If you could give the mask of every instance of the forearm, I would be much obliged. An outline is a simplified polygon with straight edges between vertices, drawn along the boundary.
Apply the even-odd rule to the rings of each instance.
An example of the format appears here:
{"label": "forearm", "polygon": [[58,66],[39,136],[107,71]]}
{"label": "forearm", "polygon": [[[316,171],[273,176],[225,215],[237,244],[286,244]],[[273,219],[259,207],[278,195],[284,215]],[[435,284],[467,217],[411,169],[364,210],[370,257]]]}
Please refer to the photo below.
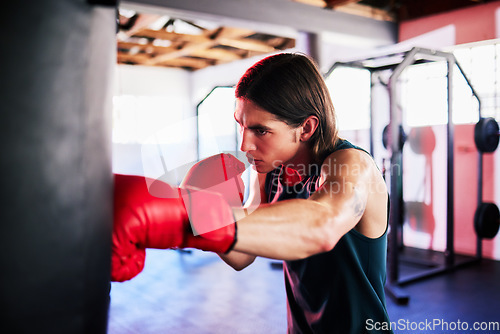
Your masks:
{"label": "forearm", "polygon": [[238,235],[234,250],[248,254],[282,260],[291,260],[300,259],[329,250],[333,247],[340,237],[332,223],[332,213],[329,207],[319,202],[302,199],[293,199],[269,205],[263,205],[245,217],[241,212],[237,214],[237,235]]}

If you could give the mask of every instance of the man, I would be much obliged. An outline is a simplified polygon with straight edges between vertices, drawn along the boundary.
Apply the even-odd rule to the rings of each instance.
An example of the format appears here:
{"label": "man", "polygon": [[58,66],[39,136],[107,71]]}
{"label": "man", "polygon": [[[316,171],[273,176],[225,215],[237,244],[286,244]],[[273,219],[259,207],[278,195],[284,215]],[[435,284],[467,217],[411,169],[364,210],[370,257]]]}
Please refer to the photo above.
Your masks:
{"label": "man", "polygon": [[[195,211],[188,219],[183,217],[183,224],[189,220],[193,231],[208,226],[235,243],[230,245],[227,241],[221,249],[218,241],[207,234],[186,233],[176,225],[175,229],[193,243],[181,241],[164,245],[170,247],[194,247],[218,252],[221,258],[233,268],[240,270],[252,263],[256,256],[284,260],[285,282],[287,292],[288,333],[366,333],[368,322],[389,322],[385,306],[384,290],[386,262],[388,196],[384,180],[369,154],[337,136],[334,108],[324,81],[316,66],[308,57],[296,54],[278,54],[261,60],[247,70],[237,85],[235,118],[240,126],[242,137],[242,149],[258,174],[263,203],[248,215],[242,208],[233,207],[234,223],[227,218],[226,209],[218,209],[215,215],[202,221],[194,218],[201,215]],[[193,174],[211,176],[210,168],[197,167],[183,183],[189,188]],[[198,207],[191,197],[184,196],[184,206],[189,209]],[[210,249],[198,247],[199,240],[210,244]],[[199,190],[200,197],[213,195]],[[221,196],[227,198],[227,192],[220,191]],[[205,164],[213,165],[211,160]]]}

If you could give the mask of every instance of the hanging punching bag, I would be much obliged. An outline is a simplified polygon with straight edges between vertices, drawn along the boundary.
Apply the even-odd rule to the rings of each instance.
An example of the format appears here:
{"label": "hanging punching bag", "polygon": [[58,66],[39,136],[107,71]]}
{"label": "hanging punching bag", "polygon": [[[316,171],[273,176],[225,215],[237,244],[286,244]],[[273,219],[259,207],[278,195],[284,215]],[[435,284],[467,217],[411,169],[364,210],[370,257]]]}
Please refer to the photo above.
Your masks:
{"label": "hanging punching bag", "polygon": [[86,0],[47,0],[41,1],[18,0],[4,2],[0,30],[4,32],[1,40],[0,63],[0,174],[0,309],[0,333],[106,333],[110,282],[110,245],[112,221],[112,188],[110,124],[111,104],[111,73],[115,59],[116,7],[91,3]]}

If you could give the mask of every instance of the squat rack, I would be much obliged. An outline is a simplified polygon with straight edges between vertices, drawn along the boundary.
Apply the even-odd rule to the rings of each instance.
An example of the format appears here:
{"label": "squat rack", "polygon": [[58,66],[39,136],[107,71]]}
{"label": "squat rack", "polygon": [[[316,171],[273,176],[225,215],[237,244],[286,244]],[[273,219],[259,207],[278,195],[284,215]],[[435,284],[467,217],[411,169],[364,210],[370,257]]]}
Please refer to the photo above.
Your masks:
{"label": "squat rack", "polygon": [[[387,148],[391,151],[390,168],[390,205],[388,257],[388,282],[386,286],[386,291],[397,303],[404,304],[409,302],[409,296],[399,287],[413,282],[448,272],[465,265],[479,262],[482,257],[482,239],[477,235],[477,249],[476,256],[462,261],[456,261],[454,245],[454,144],[453,111],[453,80],[456,66],[471,90],[473,96],[477,99],[479,112],[479,119],[481,119],[481,102],[479,97],[453,53],[439,51],[423,48],[415,47],[407,51],[401,52],[349,62],[336,62],[327,73],[327,77],[338,67],[346,67],[369,70],[371,74],[373,92],[374,75],[379,72],[388,70],[392,71],[387,84],[389,95],[390,121],[388,127]],[[400,277],[400,260],[399,255],[400,239],[399,230],[404,220],[403,184],[402,173],[395,173],[391,172],[402,165],[402,153],[405,136],[402,127],[402,111],[398,108],[397,99],[399,93],[398,80],[405,69],[412,65],[446,60],[447,64],[447,113],[448,117],[447,132],[447,191],[446,248],[444,255],[444,263],[440,264],[405,277]],[[373,131],[373,117],[374,107],[373,98],[370,107],[370,154],[374,154]],[[481,204],[482,188],[482,153],[479,151],[478,190],[478,199]]]}

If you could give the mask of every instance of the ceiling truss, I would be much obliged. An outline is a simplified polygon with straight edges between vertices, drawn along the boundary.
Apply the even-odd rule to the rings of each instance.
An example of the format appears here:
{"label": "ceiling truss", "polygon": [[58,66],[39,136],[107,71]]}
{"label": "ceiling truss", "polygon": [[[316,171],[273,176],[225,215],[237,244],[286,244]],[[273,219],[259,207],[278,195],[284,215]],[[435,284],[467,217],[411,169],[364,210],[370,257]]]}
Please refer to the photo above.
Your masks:
{"label": "ceiling truss", "polygon": [[[189,70],[196,70],[211,66],[230,62],[262,54],[266,54],[295,47],[295,40],[290,38],[260,33],[247,29],[223,26],[206,28],[198,24],[179,19],[165,18],[158,15],[136,13],[131,16],[120,15],[119,20],[118,47],[117,58],[119,64],[135,64],[149,66],[178,67]],[[191,33],[176,32],[174,25],[181,22],[184,27],[191,27]],[[166,21],[158,30],[150,27],[161,20]]]}

